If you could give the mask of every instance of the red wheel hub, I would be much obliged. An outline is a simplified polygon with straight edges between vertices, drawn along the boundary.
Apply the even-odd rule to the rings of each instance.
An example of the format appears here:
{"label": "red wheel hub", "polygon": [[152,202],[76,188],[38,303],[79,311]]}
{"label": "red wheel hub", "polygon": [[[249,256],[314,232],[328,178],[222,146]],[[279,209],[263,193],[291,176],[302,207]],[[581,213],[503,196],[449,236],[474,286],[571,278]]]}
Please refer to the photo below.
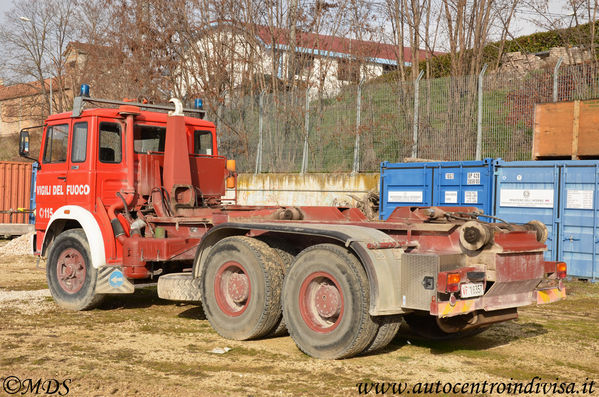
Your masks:
{"label": "red wheel hub", "polygon": [[70,294],[74,294],[81,290],[86,278],[86,268],[84,259],[80,252],[74,248],[67,248],[61,252],[58,258],[56,267],[58,283],[64,291]]}
{"label": "red wheel hub", "polygon": [[250,300],[251,286],[249,277],[246,270],[240,263],[234,261],[230,261],[225,263],[217,270],[214,285],[215,296],[217,304],[223,313],[235,317],[241,315],[247,308]]}
{"label": "red wheel hub", "polygon": [[316,272],[309,275],[303,282],[300,288],[299,299],[300,312],[305,322],[311,330],[321,333],[327,333],[333,331],[340,323],[343,315],[344,303],[342,291],[336,279],[328,273],[324,272]]}

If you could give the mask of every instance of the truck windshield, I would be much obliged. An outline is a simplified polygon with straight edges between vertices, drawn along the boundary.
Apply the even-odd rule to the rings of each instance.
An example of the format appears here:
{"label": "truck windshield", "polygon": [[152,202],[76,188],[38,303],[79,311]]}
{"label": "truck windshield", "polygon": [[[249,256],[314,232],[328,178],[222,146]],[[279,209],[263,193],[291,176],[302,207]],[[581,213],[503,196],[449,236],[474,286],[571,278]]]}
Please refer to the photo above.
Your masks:
{"label": "truck windshield", "polygon": [[134,131],[134,149],[136,153],[159,152],[164,152],[166,131],[165,127],[142,125],[136,125]]}

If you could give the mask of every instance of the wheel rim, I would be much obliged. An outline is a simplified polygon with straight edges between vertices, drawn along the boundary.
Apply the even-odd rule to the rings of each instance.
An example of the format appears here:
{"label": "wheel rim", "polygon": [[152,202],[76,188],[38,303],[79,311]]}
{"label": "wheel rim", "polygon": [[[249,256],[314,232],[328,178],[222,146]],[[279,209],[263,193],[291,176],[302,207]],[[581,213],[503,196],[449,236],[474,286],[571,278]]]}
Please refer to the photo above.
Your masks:
{"label": "wheel rim", "polygon": [[58,283],[64,291],[70,294],[74,294],[81,290],[86,278],[86,268],[84,259],[81,253],[77,250],[73,248],[67,248],[61,252],[58,258],[56,267]]}
{"label": "wheel rim", "polygon": [[247,308],[250,302],[251,286],[250,280],[246,270],[240,263],[234,261],[230,261],[223,264],[217,271],[214,284],[214,288],[216,301],[221,311],[227,315],[235,317],[241,315]]}
{"label": "wheel rim", "polygon": [[311,330],[321,333],[328,333],[333,331],[340,323],[343,316],[344,306],[344,300],[342,291],[336,279],[328,273],[324,272],[316,272],[309,275],[303,282],[300,289],[299,298],[300,313],[304,321]]}

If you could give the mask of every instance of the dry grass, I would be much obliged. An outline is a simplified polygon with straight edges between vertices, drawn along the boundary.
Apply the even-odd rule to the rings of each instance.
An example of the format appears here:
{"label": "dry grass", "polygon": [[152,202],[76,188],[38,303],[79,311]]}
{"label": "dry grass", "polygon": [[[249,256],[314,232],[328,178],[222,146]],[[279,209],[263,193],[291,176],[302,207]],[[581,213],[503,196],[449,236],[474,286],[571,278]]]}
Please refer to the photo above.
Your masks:
{"label": "dry grass", "polygon": [[[171,304],[160,300],[153,289],[142,290],[133,295],[111,297],[98,309],[87,312],[67,312],[56,307],[50,299],[33,302],[42,309],[27,315],[19,307],[2,306],[0,372],[4,376],[10,374],[23,377],[72,379],[72,395],[127,395],[154,396],[158,394],[207,396],[212,395],[332,395],[357,395],[356,383],[364,381],[448,382],[529,380],[534,377],[582,382],[587,378],[599,380],[599,312],[595,309],[599,303],[599,285],[574,282],[567,287],[572,291],[568,300],[553,305],[533,306],[523,309],[519,320],[498,325],[475,337],[455,342],[425,342],[401,333],[383,353],[340,361],[323,361],[311,359],[300,352],[289,337],[243,342],[224,340],[213,331],[197,306]],[[6,289],[38,288],[46,281],[43,270],[37,269],[31,256],[20,259],[0,256],[0,287]],[[232,347],[231,351],[222,355],[208,353],[213,347]]]}

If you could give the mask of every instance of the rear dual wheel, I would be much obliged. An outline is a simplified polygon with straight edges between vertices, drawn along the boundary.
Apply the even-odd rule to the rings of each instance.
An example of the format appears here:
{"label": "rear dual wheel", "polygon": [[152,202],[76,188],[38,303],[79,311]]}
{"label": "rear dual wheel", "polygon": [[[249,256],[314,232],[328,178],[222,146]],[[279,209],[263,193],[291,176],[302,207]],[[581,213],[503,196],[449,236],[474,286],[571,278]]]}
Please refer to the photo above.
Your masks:
{"label": "rear dual wheel", "polygon": [[369,284],[365,272],[357,258],[345,248],[331,244],[319,244],[305,250],[299,255],[286,276],[283,288],[283,315],[290,334],[299,348],[305,353],[315,358],[330,359],[337,359],[350,357],[367,350],[375,338],[379,327],[369,313]]}
{"label": "rear dual wheel", "polygon": [[281,318],[280,299],[283,274],[275,252],[264,242],[246,236],[234,236],[223,239],[212,248],[209,258],[201,270],[200,287],[205,314],[211,325],[220,335],[226,338],[240,340],[254,339],[265,336],[274,330]]}

